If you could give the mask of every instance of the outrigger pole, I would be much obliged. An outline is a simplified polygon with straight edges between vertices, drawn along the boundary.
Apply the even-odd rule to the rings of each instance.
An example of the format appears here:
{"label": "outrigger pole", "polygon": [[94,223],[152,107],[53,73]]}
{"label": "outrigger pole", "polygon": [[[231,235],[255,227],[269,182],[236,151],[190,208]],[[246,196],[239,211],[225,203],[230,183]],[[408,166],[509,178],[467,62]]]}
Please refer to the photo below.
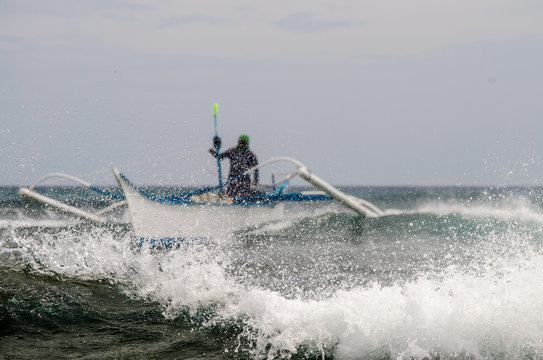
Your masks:
{"label": "outrigger pole", "polygon": [[218,173],[219,187],[219,188],[222,193],[223,187],[222,177],[221,164],[220,153],[221,141],[220,137],[218,135],[217,126],[218,104],[219,103],[215,103],[214,106],[214,121],[215,135],[213,139],[213,143],[216,153]]}
{"label": "outrigger pole", "polygon": [[[98,188],[83,180],[77,178],[73,176],[61,173],[51,173],[41,178],[28,188],[23,187],[19,189],[19,194],[40,203],[48,205],[61,211],[93,222],[103,224],[107,222],[107,218],[103,215],[120,206],[127,204],[123,196],[112,194],[102,189]],[[107,207],[95,212],[90,212],[80,209],[44,195],[40,194],[33,189],[44,180],[54,177],[63,178],[77,182],[90,189],[111,197],[121,200]]]}
{"label": "outrigger pole", "polygon": [[308,170],[306,166],[294,159],[287,157],[278,157],[266,161],[245,171],[243,174],[248,174],[259,168],[275,162],[286,161],[293,163],[297,166],[297,170],[286,178],[281,183],[292,178],[293,176],[298,175],[303,179],[321,190],[343,205],[349,208],[362,216],[368,216],[375,217],[385,215],[382,211],[374,205],[365,200],[345,193],[334,187]]}

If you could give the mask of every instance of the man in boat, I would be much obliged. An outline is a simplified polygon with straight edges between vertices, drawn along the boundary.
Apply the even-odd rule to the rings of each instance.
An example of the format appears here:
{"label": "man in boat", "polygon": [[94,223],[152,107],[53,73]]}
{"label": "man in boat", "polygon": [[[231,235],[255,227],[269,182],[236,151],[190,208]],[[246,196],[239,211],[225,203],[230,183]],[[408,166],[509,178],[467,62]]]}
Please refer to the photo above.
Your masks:
{"label": "man in boat", "polygon": [[[258,165],[257,157],[249,148],[249,136],[244,134],[239,136],[237,146],[228,149],[222,153],[219,154],[220,159],[229,158],[230,160],[229,183],[226,190],[227,195],[233,198],[254,195],[259,192],[250,185],[257,186],[259,179],[259,174],[258,169],[254,170],[252,183],[250,175],[242,175],[242,173],[257,165]],[[217,157],[216,151],[213,149],[209,149],[209,151],[213,156]]]}

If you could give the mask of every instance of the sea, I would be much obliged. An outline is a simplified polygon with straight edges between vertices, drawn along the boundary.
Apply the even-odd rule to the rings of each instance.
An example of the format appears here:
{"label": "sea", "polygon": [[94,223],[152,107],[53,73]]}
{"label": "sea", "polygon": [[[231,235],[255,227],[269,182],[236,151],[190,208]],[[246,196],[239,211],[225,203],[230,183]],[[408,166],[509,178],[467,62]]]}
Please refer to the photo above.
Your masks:
{"label": "sea", "polygon": [[[0,359],[384,359],[543,359],[543,187],[385,187],[353,186],[340,189],[371,202],[384,211],[384,216],[364,218],[331,202],[314,202],[300,211],[286,211],[283,218],[249,227],[218,238],[190,240],[172,248],[157,248],[139,241],[131,226],[129,212],[121,207],[111,214],[107,223],[99,226],[61,213],[19,196],[17,187],[0,187]],[[110,205],[113,201],[95,192],[76,187],[51,186],[38,189],[42,193],[91,211]],[[149,193],[174,193],[178,188],[151,187]]]}

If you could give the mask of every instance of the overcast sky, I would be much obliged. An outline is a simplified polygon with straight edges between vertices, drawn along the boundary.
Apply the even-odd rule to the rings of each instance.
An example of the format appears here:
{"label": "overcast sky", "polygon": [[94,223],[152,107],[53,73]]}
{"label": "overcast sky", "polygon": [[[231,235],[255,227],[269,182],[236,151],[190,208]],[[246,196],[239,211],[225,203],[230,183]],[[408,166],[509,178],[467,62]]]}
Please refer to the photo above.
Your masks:
{"label": "overcast sky", "polygon": [[493,185],[516,184],[543,185],[543,0],[401,0],[379,1],[343,0],[258,1],[156,0],[0,0],[0,185],[25,185],[50,172],[65,172],[98,184],[113,183],[110,165],[115,164],[138,184],[212,184],[216,178],[214,160],[206,152],[214,135],[212,103],[220,103],[218,130],[225,146],[233,145],[241,132],[251,136],[251,146],[261,161],[277,156],[289,156],[298,159],[319,176],[335,184],[380,185]]}

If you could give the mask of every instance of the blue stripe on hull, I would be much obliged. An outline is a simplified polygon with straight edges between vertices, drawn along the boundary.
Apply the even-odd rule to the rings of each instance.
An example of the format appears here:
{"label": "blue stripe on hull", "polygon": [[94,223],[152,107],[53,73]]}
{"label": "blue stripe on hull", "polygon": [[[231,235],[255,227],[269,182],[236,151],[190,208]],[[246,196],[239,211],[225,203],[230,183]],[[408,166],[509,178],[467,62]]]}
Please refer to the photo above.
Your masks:
{"label": "blue stripe on hull", "polygon": [[258,206],[266,206],[273,207],[277,201],[286,201],[299,202],[323,200],[332,200],[331,196],[319,194],[311,194],[305,195],[301,193],[277,193],[256,195],[245,197],[238,197],[234,198],[235,202],[231,203],[199,202],[194,202],[189,199],[194,195],[210,191],[217,190],[217,187],[208,187],[199,189],[192,192],[166,198],[153,196],[148,194],[140,188],[136,186],[127,178],[122,174],[119,175],[131,186],[143,196],[149,199],[160,203],[175,204],[205,205],[220,206],[243,206],[247,207]]}

